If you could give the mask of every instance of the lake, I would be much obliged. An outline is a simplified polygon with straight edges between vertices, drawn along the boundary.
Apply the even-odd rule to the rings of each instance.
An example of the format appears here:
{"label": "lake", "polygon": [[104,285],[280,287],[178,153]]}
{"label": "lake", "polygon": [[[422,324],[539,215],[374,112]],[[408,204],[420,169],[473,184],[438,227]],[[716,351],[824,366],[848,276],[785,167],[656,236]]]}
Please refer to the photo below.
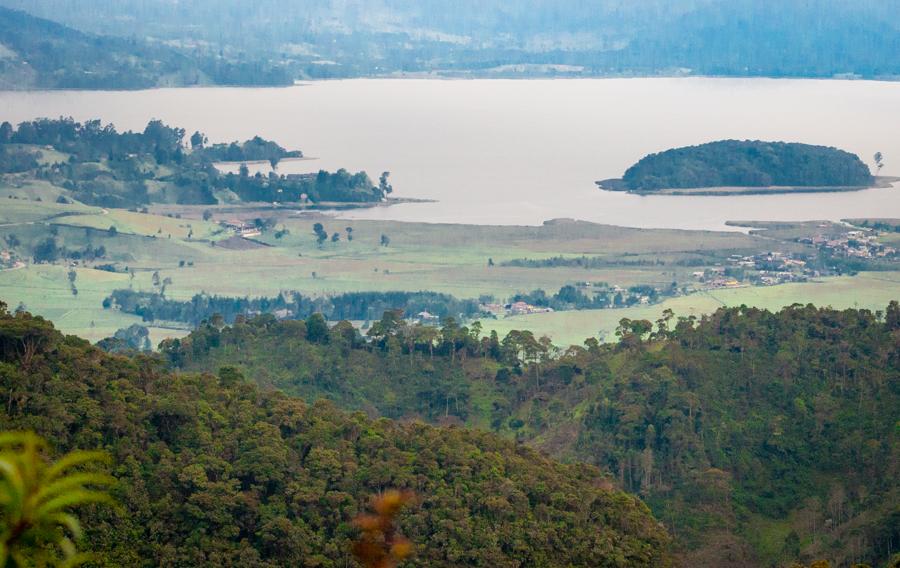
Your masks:
{"label": "lake", "polygon": [[845,193],[708,197],[640,196],[598,190],[593,181],[620,176],[627,167],[648,153],[725,138],[780,140],[835,146],[856,153],[869,163],[877,150],[885,155],[884,175],[900,175],[900,83],[855,81],[684,78],[680,79],[514,80],[356,80],[317,82],[288,88],[232,88],[162,89],[132,92],[1,92],[2,119],[14,122],[37,117],[73,116],[78,119],[100,118],[122,129],[141,129],[150,118],[206,133],[211,142],[242,140],[257,134],[318,159],[283,163],[279,169],[285,173],[334,169],[367,170],[375,180],[384,169],[390,171],[396,197],[432,198],[437,203],[413,203],[340,213],[344,217],[483,224],[539,224],[547,219],[566,217],[625,226],[703,229],[722,229],[727,220],[798,220],[861,217],[900,217],[900,187]]}

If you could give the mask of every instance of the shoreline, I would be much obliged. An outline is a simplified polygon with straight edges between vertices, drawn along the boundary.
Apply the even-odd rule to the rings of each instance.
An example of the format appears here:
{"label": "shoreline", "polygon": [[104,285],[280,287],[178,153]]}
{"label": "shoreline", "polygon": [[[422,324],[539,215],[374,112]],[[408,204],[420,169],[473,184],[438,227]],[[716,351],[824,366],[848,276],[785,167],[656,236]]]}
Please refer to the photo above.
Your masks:
{"label": "shoreline", "polygon": [[861,82],[900,83],[900,75],[857,76],[777,75],[737,75],[659,73],[579,74],[508,74],[486,73],[482,70],[468,71],[425,70],[420,71],[337,77],[296,78],[290,84],[202,84],[160,85],[131,88],[77,88],[73,87],[39,88],[28,86],[21,88],[11,88],[7,85],[0,89],[0,94],[30,94],[50,92],[97,92],[120,93],[167,90],[234,89],[258,89],[275,90],[309,86],[318,83],[366,80],[399,80],[468,81],[472,80],[507,81],[551,80],[556,81],[585,80],[671,79],[686,80],[694,79],[725,80],[813,81],[828,82]]}
{"label": "shoreline", "polygon": [[770,186],[766,187],[738,186],[687,188],[671,188],[655,190],[632,190],[625,188],[621,179],[611,179],[596,181],[595,183],[600,190],[625,193],[642,196],[729,196],[752,195],[775,195],[821,193],[853,192],[871,189],[885,189],[900,181],[900,177],[886,176],[875,176],[873,184],[866,186]]}

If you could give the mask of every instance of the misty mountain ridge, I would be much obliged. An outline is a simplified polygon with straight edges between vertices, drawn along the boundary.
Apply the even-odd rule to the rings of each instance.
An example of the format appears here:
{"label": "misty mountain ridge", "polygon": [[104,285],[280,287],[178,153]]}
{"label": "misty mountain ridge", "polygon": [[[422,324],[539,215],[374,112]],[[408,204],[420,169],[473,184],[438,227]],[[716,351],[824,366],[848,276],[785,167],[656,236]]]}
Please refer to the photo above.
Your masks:
{"label": "misty mountain ridge", "polygon": [[97,0],[0,0],[0,4],[59,22],[85,32],[117,36],[177,49],[181,55],[276,67],[294,79],[433,73],[452,76],[540,75],[607,76],[698,75],[726,76],[857,77],[889,79],[900,76],[900,1],[815,0],[804,2],[698,0],[625,2],[616,0],[554,2],[541,0],[510,5],[494,0],[453,2],[434,0],[311,1],[265,0],[250,3],[239,0],[178,2],[158,0],[124,0],[113,5]]}

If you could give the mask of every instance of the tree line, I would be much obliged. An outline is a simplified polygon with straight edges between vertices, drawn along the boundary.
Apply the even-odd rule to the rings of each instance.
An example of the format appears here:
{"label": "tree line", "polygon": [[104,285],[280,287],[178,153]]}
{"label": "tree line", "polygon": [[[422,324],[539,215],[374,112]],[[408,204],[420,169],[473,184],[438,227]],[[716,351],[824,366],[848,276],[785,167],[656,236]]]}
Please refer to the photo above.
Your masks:
{"label": "tree line", "polygon": [[113,291],[103,302],[103,308],[113,309],[140,316],[145,322],[160,321],[182,322],[197,326],[216,317],[229,324],[239,317],[247,317],[259,314],[278,314],[280,319],[303,319],[315,313],[323,314],[327,319],[334,321],[347,320],[366,321],[378,318],[387,310],[399,308],[411,316],[425,312],[437,319],[447,317],[472,317],[480,312],[478,301],[460,300],[450,295],[433,292],[353,292],[327,296],[313,297],[294,292],[281,293],[273,297],[232,297],[203,294],[197,294],[189,300],[174,300],[156,292],[141,292],[130,289],[119,289]]}

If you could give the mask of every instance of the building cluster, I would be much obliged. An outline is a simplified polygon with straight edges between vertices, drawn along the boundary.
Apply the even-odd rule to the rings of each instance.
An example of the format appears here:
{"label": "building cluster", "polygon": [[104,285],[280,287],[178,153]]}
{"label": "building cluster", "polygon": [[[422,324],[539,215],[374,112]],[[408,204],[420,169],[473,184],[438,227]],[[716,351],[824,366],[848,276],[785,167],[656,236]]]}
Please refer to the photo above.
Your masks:
{"label": "building cluster", "polygon": [[5,250],[0,250],[0,270],[5,269],[10,269],[23,267],[25,265],[12,251],[3,249]]}
{"label": "building cluster", "polygon": [[772,251],[750,256],[732,255],[727,259],[727,266],[719,266],[696,272],[692,275],[709,289],[732,288],[743,287],[752,284],[767,286],[782,284],[792,282],[805,282],[812,278],[820,276],[819,271],[809,268],[806,261],[791,254],[777,251]]}
{"label": "building cluster", "polygon": [[247,223],[236,219],[221,221],[220,225],[224,228],[233,232],[237,236],[248,238],[251,237],[260,236],[261,232],[259,228],[252,224]]}
{"label": "building cluster", "polygon": [[519,301],[505,304],[497,303],[487,303],[481,304],[480,308],[482,312],[492,314],[497,317],[532,314],[539,313],[550,313],[554,311],[551,307],[546,307],[536,306],[523,301]]}
{"label": "building cluster", "polygon": [[832,255],[850,258],[869,259],[897,259],[898,251],[893,247],[887,246],[877,240],[878,235],[875,231],[852,230],[836,237],[828,237],[821,235],[809,238],[800,239],[801,243],[812,245],[816,248]]}

